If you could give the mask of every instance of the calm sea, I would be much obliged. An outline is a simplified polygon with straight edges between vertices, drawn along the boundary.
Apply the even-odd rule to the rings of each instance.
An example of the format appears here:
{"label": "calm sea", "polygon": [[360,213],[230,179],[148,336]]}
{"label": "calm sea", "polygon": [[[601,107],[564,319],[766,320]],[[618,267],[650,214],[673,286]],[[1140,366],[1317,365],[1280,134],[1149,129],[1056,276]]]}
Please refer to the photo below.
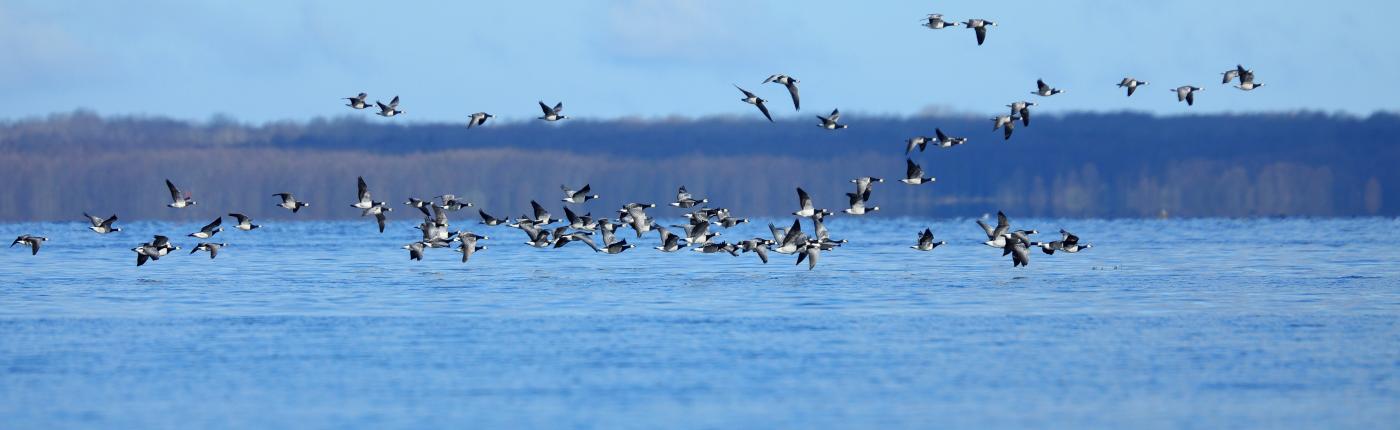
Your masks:
{"label": "calm sea", "polygon": [[[833,236],[851,243],[824,255],[814,271],[778,253],[766,266],[753,254],[659,253],[655,233],[639,241],[629,229],[618,234],[642,246],[619,255],[601,255],[577,244],[553,251],[526,247],[518,230],[461,224],[492,239],[465,265],[452,250],[430,250],[424,262],[412,262],[401,247],[419,234],[405,221],[378,235],[371,222],[264,222],[260,231],[224,231],[214,239],[230,244],[216,260],[189,254],[197,224],[121,222],[126,231],[100,237],[78,223],[0,224],[5,239],[29,232],[52,239],[36,257],[17,246],[0,255],[0,423],[3,428],[934,428],[958,427],[1253,428],[1395,428],[1400,418],[1400,222],[1393,219],[1013,220],[1016,227],[1035,227],[1048,239],[1064,227],[1096,246],[1080,254],[1032,255],[1031,266],[1020,269],[983,244],[973,220],[872,219],[830,221]],[[130,249],[156,233],[171,235],[184,251],[137,268]],[[924,226],[949,243],[930,253],[908,249]],[[766,220],[724,231],[723,240],[767,235]]]}

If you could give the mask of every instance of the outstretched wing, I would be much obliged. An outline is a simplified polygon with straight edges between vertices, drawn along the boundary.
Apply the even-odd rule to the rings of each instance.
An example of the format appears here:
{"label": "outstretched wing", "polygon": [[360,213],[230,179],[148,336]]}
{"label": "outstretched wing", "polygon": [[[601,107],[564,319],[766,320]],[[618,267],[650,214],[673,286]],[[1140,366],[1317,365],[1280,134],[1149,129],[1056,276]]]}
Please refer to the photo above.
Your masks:
{"label": "outstretched wing", "polygon": [[165,182],[170,192],[172,201],[181,201],[181,194],[177,187],[169,180],[167,178]]}

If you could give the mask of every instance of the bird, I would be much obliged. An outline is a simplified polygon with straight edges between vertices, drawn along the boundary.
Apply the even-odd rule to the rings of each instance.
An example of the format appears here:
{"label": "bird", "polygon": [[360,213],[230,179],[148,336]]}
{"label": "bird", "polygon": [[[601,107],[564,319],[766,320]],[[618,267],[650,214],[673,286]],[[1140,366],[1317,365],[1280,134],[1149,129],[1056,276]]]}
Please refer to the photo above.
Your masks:
{"label": "bird", "polygon": [[1240,84],[1234,87],[1244,91],[1249,91],[1264,86],[1264,84],[1254,82],[1254,71],[1244,69],[1242,65],[1237,66]]}
{"label": "bird", "polygon": [[985,40],[987,32],[987,28],[990,26],[998,26],[995,22],[983,19],[970,19],[962,24],[967,28],[974,29],[976,34],[976,39],[979,46],[983,44]]}
{"label": "bird", "polygon": [[602,252],[602,250],[595,244],[591,238],[591,233],[587,232],[577,231],[570,233],[564,233],[568,226],[562,226],[555,229],[554,233],[555,239],[554,238],[553,248],[559,248],[571,242],[581,242],[587,245],[596,252]]}
{"label": "bird", "polygon": [[956,27],[959,23],[955,21],[945,21],[942,14],[934,13],[930,13],[925,19],[926,22],[922,24],[922,26],[935,30],[951,27]]}
{"label": "bird", "polygon": [[472,128],[483,125],[487,120],[494,117],[494,115],[484,112],[477,112],[469,115],[467,124],[467,128]]}
{"label": "bird", "polygon": [[481,209],[479,209],[479,215],[482,220],[480,223],[481,224],[489,226],[496,226],[507,222],[507,220],[497,218],[488,214]]}
{"label": "bird", "polygon": [[1030,114],[1029,107],[1037,105],[1035,102],[1023,101],[1018,101],[1006,106],[1010,108],[1010,115],[1014,117],[1018,116],[1024,126],[1029,126],[1030,118]]}
{"label": "bird", "polygon": [[618,254],[622,252],[635,246],[627,243],[625,239],[624,239],[617,242],[609,244],[604,248],[603,247],[603,252],[610,254]]}
{"label": "bird", "polygon": [[561,189],[565,195],[563,201],[567,203],[581,204],[591,199],[598,199],[600,196],[596,194],[588,194],[591,192],[591,188],[589,184],[586,184],[577,190],[574,190],[565,185],[561,185]]}
{"label": "bird", "polygon": [[937,247],[945,244],[945,241],[934,242],[934,236],[930,229],[926,228],[922,233],[921,231],[916,245],[911,246],[911,248],[921,251],[931,251]]}
{"label": "bird", "polygon": [[593,220],[590,213],[580,216],[576,214],[569,208],[565,206],[564,210],[565,214],[565,220],[569,222],[568,227],[577,230],[588,231],[592,231],[596,230],[598,222]]}
{"label": "bird", "polygon": [[402,248],[408,250],[409,254],[411,260],[421,261],[424,255],[424,251],[429,245],[421,241],[420,240],[419,242],[415,242],[404,245]]}
{"label": "bird", "polygon": [[679,242],[681,237],[664,228],[658,228],[657,230],[661,240],[661,245],[653,248],[663,252],[675,252],[683,248],[682,247]]}
{"label": "bird", "polygon": [[207,251],[210,255],[210,259],[214,259],[218,254],[220,249],[228,245],[225,243],[206,243],[202,242],[197,244],[197,246],[191,250],[190,255],[200,251]]}
{"label": "bird", "polygon": [[1235,68],[1229,69],[1222,73],[1222,84],[1229,84],[1231,81],[1241,77],[1244,73],[1252,71],[1245,69],[1242,65],[1238,64]]}
{"label": "bird", "polygon": [[1079,237],[1061,228],[1062,239],[1058,241],[1046,242],[1034,242],[1029,245],[1034,246],[1039,246],[1045,254],[1053,255],[1056,250],[1070,253],[1074,253],[1091,248],[1092,244],[1079,244]]}
{"label": "bird", "polygon": [[490,237],[481,236],[468,232],[461,232],[455,236],[461,241],[457,252],[462,253],[462,262],[466,263],[469,259],[476,251],[480,251],[486,249],[486,245],[477,245],[477,240],[486,240]]}
{"label": "bird", "polygon": [[733,256],[738,256],[738,248],[734,245],[723,242],[719,242],[717,243],[706,243],[693,249],[693,251],[709,254],[723,252],[728,253]]}
{"label": "bird", "polygon": [[367,93],[361,92],[355,97],[350,97],[344,98],[350,102],[346,105],[355,109],[363,109],[369,106],[369,105],[366,99],[367,97]]}
{"label": "bird", "polygon": [[543,111],[543,115],[537,119],[539,119],[551,122],[569,118],[569,117],[561,114],[563,107],[562,102],[558,102],[552,109],[542,101],[538,101],[539,105]]}
{"label": "bird", "polygon": [[923,152],[928,143],[934,140],[933,138],[922,136],[916,136],[906,140],[906,155],[909,155],[916,148],[921,152]]}
{"label": "bird", "polygon": [[459,198],[453,194],[445,194],[435,197],[442,201],[442,209],[449,211],[457,211],[466,207],[473,207],[472,203]]}
{"label": "bird", "polygon": [[851,215],[863,215],[872,212],[878,211],[880,208],[876,206],[867,207],[865,204],[869,199],[871,192],[871,188],[866,188],[864,193],[846,193],[849,199],[849,208],[842,211]]}
{"label": "bird", "polygon": [[171,194],[172,203],[171,203],[166,206],[179,209],[195,205],[196,203],[192,198],[191,194],[187,192],[182,194],[178,188],[167,178],[165,182]]}
{"label": "bird", "polygon": [[798,80],[789,76],[782,74],[773,74],[763,81],[764,84],[771,82],[781,83],[785,86],[790,94],[794,107],[794,109],[800,111],[800,102],[797,84],[800,82]]}
{"label": "bird", "polygon": [[800,223],[800,219],[795,219],[791,228],[785,230],[777,228],[773,224],[769,223],[769,229],[773,233],[777,247],[772,249],[775,252],[786,254],[793,254],[801,251],[802,247],[806,242],[808,238],[805,234],[801,232]]}
{"label": "bird", "polygon": [[703,204],[708,203],[708,198],[696,199],[687,191],[685,186],[680,186],[677,192],[676,202],[669,203],[670,206],[682,208],[689,208]]}
{"label": "bird", "polygon": [[847,125],[838,123],[840,116],[839,109],[834,109],[829,116],[816,115],[817,118],[821,120],[821,122],[818,126],[828,130],[844,129],[848,127]]}
{"label": "bird", "polygon": [[98,217],[92,216],[84,212],[83,214],[89,221],[92,224],[89,229],[99,234],[105,234],[122,231],[121,229],[113,226],[113,223],[118,220],[116,213],[105,219]]}
{"label": "bird", "polygon": [[403,111],[398,109],[399,101],[399,96],[396,95],[390,102],[388,105],[378,101],[375,102],[380,110],[377,114],[378,115],[386,117],[392,117],[404,113]]}
{"label": "bird", "polygon": [[791,214],[801,217],[811,217],[818,213],[824,213],[829,214],[830,212],[825,209],[815,209],[811,198],[807,192],[799,187],[796,189],[798,196],[800,209]]}
{"label": "bird", "polygon": [[650,231],[655,224],[644,211],[649,206],[632,204],[624,208],[626,216],[629,220],[629,224],[634,230],[639,239],[643,234]]}
{"label": "bird", "polygon": [[294,213],[298,212],[300,208],[309,206],[309,203],[297,201],[291,193],[284,193],[273,194],[273,196],[280,197],[281,201],[277,206],[291,210]]}
{"label": "bird", "polygon": [[1145,81],[1139,81],[1134,78],[1130,77],[1124,77],[1116,86],[1127,88],[1127,96],[1132,96],[1135,90],[1139,86],[1148,85],[1149,83]]}
{"label": "bird", "polygon": [[1038,78],[1037,83],[1037,90],[1031,93],[1039,96],[1046,97],[1065,92],[1057,88],[1052,88],[1042,80]]}
{"label": "bird", "polygon": [[771,247],[773,241],[761,238],[752,239],[741,241],[738,245],[741,252],[752,252],[756,253],[764,264],[768,264],[768,257],[767,252]]}
{"label": "bird", "polygon": [[[1004,247],[1006,240],[1010,237],[1025,238],[1029,235],[1037,234],[1037,230],[1024,230],[1010,231],[1010,224],[1008,219],[1002,211],[998,211],[997,216],[998,223],[995,227],[991,227],[981,220],[976,220],[976,223],[981,227],[988,237],[988,240],[983,243],[991,247],[998,248]],[[1024,242],[1030,243],[1029,239]]]}
{"label": "bird", "polygon": [[963,137],[952,137],[948,136],[938,128],[935,129],[936,146],[943,148],[948,148],[966,143],[967,138]]}
{"label": "bird", "polygon": [[997,129],[1003,129],[1004,140],[1009,140],[1012,134],[1015,124],[1020,118],[1013,115],[1004,115],[1002,116],[998,116],[991,118],[994,122],[994,131]]}
{"label": "bird", "polygon": [[37,255],[42,243],[47,241],[49,238],[25,234],[17,237],[10,246],[21,245],[29,246],[31,249],[31,255]]}
{"label": "bird", "polygon": [[142,266],[149,260],[157,260],[169,253],[180,249],[180,247],[172,245],[169,241],[168,237],[161,235],[154,235],[153,240],[142,244],[132,249],[137,255],[137,267]]}
{"label": "bird", "polygon": [[1199,87],[1191,86],[1188,85],[1179,87],[1171,91],[1176,93],[1179,102],[1184,101],[1190,106],[1194,104],[1194,94],[1197,92],[1203,91],[1203,89]]}
{"label": "bird", "polygon": [[856,194],[868,194],[868,190],[871,189],[874,183],[883,183],[885,179],[876,177],[861,177],[850,180],[849,182],[856,184]]}
{"label": "bird", "polygon": [[753,93],[735,85],[734,86],[742,92],[746,96],[740,101],[755,105],[770,122],[774,122],[769,111],[765,104],[768,101],[760,98]]}
{"label": "bird", "polygon": [[384,232],[387,216],[387,212],[391,212],[393,208],[388,206],[386,202],[374,202],[374,205],[366,209],[362,212],[362,216],[371,215],[375,216],[380,234]]}
{"label": "bird", "polygon": [[363,177],[358,177],[358,183],[357,202],[351,205],[352,207],[364,210],[377,205],[372,199],[371,194]]}
{"label": "bird", "polygon": [[924,174],[925,173],[921,166],[910,159],[906,159],[906,178],[900,180],[900,181],[909,185],[917,185],[935,182],[937,180],[932,177],[925,177]]}
{"label": "bird", "polygon": [[201,228],[199,231],[190,234],[187,236],[203,239],[209,238],[222,231],[221,225],[222,217],[220,217]]}
{"label": "bird", "polygon": [[551,218],[551,214],[541,205],[537,202],[531,199],[531,204],[534,217],[532,221],[539,225],[547,225],[559,220]]}
{"label": "bird", "polygon": [[260,225],[252,224],[250,217],[240,213],[229,213],[228,216],[235,218],[236,222],[234,228],[245,231],[249,231],[260,227]]}
{"label": "bird", "polygon": [[420,199],[415,197],[409,197],[407,201],[403,204],[419,209],[423,213],[425,217],[431,217],[432,215],[429,209],[430,201],[424,199]]}
{"label": "bird", "polygon": [[1019,238],[1009,235],[1003,246],[1003,255],[1011,254],[1014,267],[1028,266],[1029,262],[1029,258],[1028,241],[1025,241],[1023,236]]}
{"label": "bird", "polygon": [[802,246],[797,254],[798,256],[795,264],[801,264],[805,260],[808,262],[809,270],[813,270],[822,249],[820,245],[809,238]]}

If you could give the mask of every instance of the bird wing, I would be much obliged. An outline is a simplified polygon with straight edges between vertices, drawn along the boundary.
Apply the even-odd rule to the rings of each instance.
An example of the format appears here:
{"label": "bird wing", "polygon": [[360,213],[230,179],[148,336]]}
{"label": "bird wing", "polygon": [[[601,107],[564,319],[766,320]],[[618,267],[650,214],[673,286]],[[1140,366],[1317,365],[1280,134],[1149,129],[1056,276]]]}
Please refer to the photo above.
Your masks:
{"label": "bird wing", "polygon": [[359,201],[363,202],[370,201],[370,194],[368,190],[367,185],[363,178],[364,177],[358,177],[358,190],[357,194]]}
{"label": "bird wing", "polygon": [[94,227],[101,226],[103,222],[101,218],[89,215],[85,211],[83,214],[89,221]]}
{"label": "bird wing", "polygon": [[118,220],[118,215],[114,214],[105,220],[101,221],[101,226],[109,227],[110,228],[114,222]]}
{"label": "bird wing", "polygon": [[835,122],[839,121],[840,114],[839,109],[834,109],[830,115],[829,119],[831,122]]}
{"label": "bird wing", "polygon": [[766,264],[768,261],[767,248],[761,244],[754,248],[754,250],[759,256],[762,262]]}
{"label": "bird wing", "polygon": [[553,110],[556,114],[560,112],[562,112],[563,106],[563,102],[559,102],[554,106]]}
{"label": "bird wing", "polygon": [[944,132],[942,132],[940,128],[936,128],[935,130],[935,134],[938,140],[941,141],[947,141],[948,139]]}
{"label": "bird wing", "polygon": [[382,211],[375,214],[375,216],[378,227],[380,233],[384,233],[386,219],[386,215]]}
{"label": "bird wing", "polygon": [[169,241],[168,237],[161,235],[154,235],[153,240],[150,245],[156,248],[162,248],[168,245]]}
{"label": "bird wing", "polygon": [[552,113],[551,109],[545,104],[541,101],[538,102],[542,110],[544,115],[548,116]]}
{"label": "bird wing", "polygon": [[575,192],[575,194],[579,195],[583,195],[585,196],[589,193],[591,192],[591,188],[590,184],[585,184],[584,186]]}
{"label": "bird wing", "polygon": [[1009,221],[1003,212],[999,211],[997,217],[998,223],[995,230],[995,236],[999,236],[1009,230]]}
{"label": "bird wing", "polygon": [[764,115],[770,122],[773,122],[773,118],[771,116],[770,112],[766,106],[764,100],[758,99],[755,105]]}
{"label": "bird wing", "polygon": [[201,227],[201,231],[209,232],[221,225],[222,217],[216,219],[202,228]]}
{"label": "bird wing", "polygon": [[1037,85],[1038,91],[1042,93],[1049,92],[1050,90],[1049,86],[1045,83],[1044,84],[1043,80],[1038,79],[1037,81]]}
{"label": "bird wing", "polygon": [[388,106],[392,108],[396,108],[399,104],[399,96],[396,95],[391,101]]}
{"label": "bird wing", "polygon": [[797,190],[797,195],[798,193],[800,207],[803,209],[808,209],[813,208],[813,204],[810,197],[806,191],[799,187]]}
{"label": "bird wing", "polygon": [[550,214],[537,202],[532,199],[531,203],[533,210],[534,215],[536,220],[547,218]]}
{"label": "bird wing", "polygon": [[166,179],[166,184],[169,190],[171,195],[172,201],[181,201],[181,194],[177,187],[173,184],[170,180]]}
{"label": "bird wing", "polygon": [[800,99],[798,89],[796,83],[790,80],[785,84],[789,92],[794,105],[795,110],[800,110]]}
{"label": "bird wing", "polygon": [[985,26],[978,26],[974,28],[978,45],[982,45],[985,40],[986,36],[987,30]]}
{"label": "bird wing", "polygon": [[922,177],[922,168],[917,164],[910,159],[906,158],[906,178],[911,179],[916,179]]}
{"label": "bird wing", "polygon": [[753,93],[738,86],[736,85],[738,84],[733,84],[736,88],[740,90],[746,97],[747,98],[757,98],[757,96]]}

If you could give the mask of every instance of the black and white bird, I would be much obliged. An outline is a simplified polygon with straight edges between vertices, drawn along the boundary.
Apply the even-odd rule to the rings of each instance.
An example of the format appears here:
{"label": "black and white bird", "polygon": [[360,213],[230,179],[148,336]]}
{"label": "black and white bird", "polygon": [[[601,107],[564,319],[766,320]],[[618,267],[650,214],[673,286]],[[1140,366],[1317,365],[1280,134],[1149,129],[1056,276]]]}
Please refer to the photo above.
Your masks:
{"label": "black and white bird", "polygon": [[847,125],[838,123],[840,116],[839,109],[834,109],[829,116],[815,115],[822,122],[817,125],[820,127],[829,130],[833,130],[844,129],[848,127]]}
{"label": "black and white bird", "polygon": [[808,262],[809,270],[814,269],[821,252],[823,249],[817,241],[809,239],[802,245],[797,253],[796,265],[800,265],[805,260]]}
{"label": "black and white bird", "polygon": [[309,206],[308,203],[296,200],[292,193],[280,193],[274,194],[272,195],[278,197],[282,200],[277,206],[290,210],[294,213],[298,212],[300,208]]}
{"label": "black and white bird", "polygon": [[457,211],[463,208],[475,206],[471,202],[464,200],[453,194],[444,194],[435,197],[443,202],[441,206],[444,210],[451,211]]}
{"label": "black and white bird", "polygon": [[537,119],[540,119],[551,122],[570,118],[568,116],[562,115],[563,103],[559,102],[552,108],[547,105],[542,101],[538,101],[539,105],[542,110],[543,115]]}
{"label": "black and white bird", "polygon": [[481,218],[480,224],[491,226],[495,226],[503,224],[508,222],[508,220],[497,218],[488,214],[483,210],[479,209],[479,215]]}
{"label": "black and white bird", "polygon": [[1019,116],[1009,115],[1004,115],[991,118],[994,123],[994,130],[1001,129],[1003,130],[1004,140],[1009,140],[1013,132],[1016,121],[1020,120]]}
{"label": "black and white bird", "polygon": [[484,112],[478,112],[472,114],[468,117],[467,128],[472,128],[483,125],[487,120],[494,117],[494,115]]}
{"label": "black and white bird", "polygon": [[1254,72],[1251,70],[1244,69],[1242,65],[1237,66],[1240,84],[1234,87],[1244,91],[1251,91],[1265,85],[1262,83],[1258,83],[1254,81]]}
{"label": "black and white bird", "polygon": [[1006,106],[1010,108],[1010,115],[1013,117],[1019,117],[1024,126],[1029,126],[1030,118],[1030,107],[1038,104],[1034,102],[1024,101],[1018,101]]}
{"label": "black and white bird", "polygon": [[796,190],[799,200],[799,209],[791,214],[801,217],[811,217],[818,213],[830,214],[831,212],[825,209],[816,209],[811,198],[807,192],[799,187]]}
{"label": "black and white bird", "polygon": [[925,172],[921,166],[910,159],[906,159],[906,177],[899,181],[911,185],[918,185],[935,182],[936,178],[924,176]]}
{"label": "black and white bird", "polygon": [[955,21],[947,21],[944,19],[942,14],[932,13],[927,15],[922,26],[930,29],[937,30],[950,27],[956,27],[959,23]]}
{"label": "black and white bird", "polygon": [[105,219],[87,214],[88,213],[82,213],[89,221],[92,224],[89,229],[99,234],[105,234],[122,231],[121,229],[113,226],[113,223],[118,220],[116,213]]}
{"label": "black and white bird", "polygon": [[462,262],[466,263],[475,252],[486,249],[486,245],[477,245],[478,240],[488,240],[490,237],[481,236],[468,232],[459,232],[456,236],[460,242],[457,252],[462,253]]}
{"label": "black and white bird", "polygon": [[1057,88],[1053,88],[1040,79],[1037,79],[1037,90],[1031,93],[1042,97],[1046,97],[1050,96],[1064,92],[1064,91]]}
{"label": "black and white bird", "polygon": [[386,202],[374,202],[373,206],[363,210],[362,216],[372,215],[376,218],[376,222],[380,233],[384,233],[385,226],[387,219],[387,213],[392,211],[394,209],[388,206]]}
{"label": "black and white bird", "polygon": [[689,192],[687,190],[685,186],[680,186],[677,192],[676,201],[669,203],[670,206],[682,208],[689,208],[707,203],[709,201],[707,198],[697,199]]}
{"label": "black and white bird", "polygon": [[608,254],[618,254],[631,248],[635,246],[627,243],[625,239],[612,243],[603,248],[602,251]]}
{"label": "black and white bird", "polygon": [[921,231],[916,245],[911,246],[912,249],[923,251],[931,251],[937,247],[945,244],[945,241],[934,241],[934,236],[930,229],[926,228],[922,233]]}
{"label": "black and white bird", "polygon": [[596,194],[591,194],[591,189],[590,184],[586,184],[577,190],[572,189],[565,185],[561,185],[561,189],[565,196],[562,200],[567,203],[580,204],[592,199],[598,199],[600,196]]}
{"label": "black and white bird", "polygon": [[144,243],[131,250],[137,254],[137,267],[142,266],[149,260],[153,261],[181,248],[170,243],[168,237],[161,235],[155,235],[152,241]]}
{"label": "black and white bird", "polygon": [[948,148],[966,143],[968,138],[962,137],[951,137],[942,132],[940,128],[935,128],[935,136],[936,140],[934,142],[937,147],[942,148]]}
{"label": "black and white bird", "polygon": [[879,206],[871,206],[867,207],[866,204],[869,199],[872,190],[866,187],[863,193],[846,193],[849,199],[849,207],[842,212],[852,215],[864,215],[871,212],[879,211]]}
{"label": "black and white bird", "polygon": [[962,24],[966,27],[975,30],[977,43],[980,47],[984,42],[986,37],[988,27],[993,27],[997,25],[995,22],[983,19],[970,19]]}
{"label": "black and white bird", "polygon": [[767,119],[771,122],[773,122],[770,112],[765,104],[767,100],[760,98],[753,93],[734,84],[734,86],[742,92],[746,96],[740,100],[742,101],[756,106]]}
{"label": "black and white bird", "polygon": [[1061,228],[1060,232],[1062,236],[1061,240],[1049,242],[1033,242],[1030,246],[1039,246],[1045,254],[1053,255],[1057,251],[1062,251],[1068,253],[1074,253],[1091,248],[1092,244],[1079,244],[1079,237]]}
{"label": "black and white bird", "polygon": [[221,225],[222,217],[219,217],[210,223],[202,227],[199,231],[190,234],[187,236],[203,239],[209,238],[222,231]]}
{"label": "black and white bird", "polygon": [[236,223],[233,227],[239,230],[248,231],[259,228],[261,225],[252,224],[250,217],[240,213],[230,213],[227,215],[236,219]]}
{"label": "black and white bird", "polygon": [[196,203],[192,198],[191,194],[187,192],[183,193],[167,178],[165,182],[171,195],[172,202],[166,206],[173,208],[184,208],[195,205]]}
{"label": "black and white bird", "polygon": [[354,97],[350,97],[344,98],[350,102],[346,105],[355,109],[363,109],[369,106],[367,100],[367,93],[362,92]]}
{"label": "black and white bird", "polygon": [[1035,230],[1021,230],[1011,231],[1009,220],[1003,212],[999,211],[997,215],[998,224],[994,227],[989,226],[981,220],[976,220],[976,222],[988,236],[988,240],[983,243],[991,247],[998,248],[1003,248],[1008,238],[1014,237],[1024,239],[1027,244],[1031,243],[1027,236],[1039,233]]}
{"label": "black and white bird", "polygon": [[402,249],[409,250],[409,256],[411,260],[420,261],[423,259],[425,249],[426,249],[430,246],[426,243],[420,241],[418,242],[413,242],[402,246]]}
{"label": "black and white bird", "polygon": [[1238,64],[1235,68],[1229,69],[1221,73],[1222,75],[1222,84],[1227,84],[1236,79],[1241,77],[1244,73],[1253,71],[1245,69],[1242,65]]}
{"label": "black and white bird", "polygon": [[1028,266],[1029,262],[1029,258],[1030,254],[1028,249],[1029,243],[1024,236],[1011,235],[1007,235],[1006,239],[1003,245],[1003,255],[1011,254],[1014,267]]}
{"label": "black and white bird", "polygon": [[404,113],[403,111],[398,109],[399,101],[399,96],[396,95],[387,105],[381,102],[375,101],[380,111],[376,114],[385,117],[392,117]]}
{"label": "black and white bird", "polygon": [[552,218],[550,213],[540,204],[537,201],[531,200],[531,204],[533,212],[533,217],[531,220],[537,225],[544,226],[559,220],[558,219]]}
{"label": "black and white bird", "polygon": [[1194,94],[1197,92],[1203,91],[1203,89],[1199,87],[1191,86],[1188,85],[1179,87],[1171,91],[1176,93],[1179,102],[1184,101],[1190,106],[1194,104]]}
{"label": "black and white bird", "polygon": [[358,188],[357,197],[357,202],[351,205],[352,207],[364,210],[369,209],[377,204],[372,199],[371,194],[363,177],[358,177],[357,184]]}
{"label": "black and white bird", "polygon": [[756,253],[764,264],[768,263],[768,252],[773,244],[772,240],[761,238],[754,238],[752,239],[742,241],[737,245],[740,251],[745,253],[750,252]]}
{"label": "black and white bird", "polygon": [[657,230],[661,240],[661,245],[653,248],[663,252],[676,252],[684,247],[680,244],[680,236],[677,235],[664,228],[658,228]]}
{"label": "black and white bird", "polygon": [[1125,77],[1116,85],[1121,88],[1126,88],[1127,96],[1132,96],[1137,87],[1148,85],[1149,83],[1145,81],[1139,81],[1132,77]]}
{"label": "black and white bird", "polygon": [[797,85],[799,82],[798,80],[789,76],[782,74],[773,74],[763,81],[764,84],[771,82],[779,83],[785,86],[790,94],[795,110],[800,110],[800,102],[799,93]]}
{"label": "black and white bird", "polygon": [[17,237],[10,246],[20,245],[29,246],[31,249],[31,255],[37,255],[42,243],[47,241],[48,239],[44,237],[25,234]]}
{"label": "black and white bird", "polygon": [[911,154],[913,150],[917,148],[920,152],[924,151],[928,143],[935,141],[935,139],[927,136],[916,136],[906,140],[906,155]]}
{"label": "black and white bird", "polygon": [[876,177],[870,177],[861,177],[850,180],[850,182],[856,184],[856,194],[867,194],[870,189],[872,188],[874,183],[883,183],[885,179]]}
{"label": "black and white bird", "polygon": [[194,248],[190,252],[191,255],[201,251],[207,251],[212,259],[216,258],[221,248],[228,245],[225,243],[209,243],[201,242]]}

